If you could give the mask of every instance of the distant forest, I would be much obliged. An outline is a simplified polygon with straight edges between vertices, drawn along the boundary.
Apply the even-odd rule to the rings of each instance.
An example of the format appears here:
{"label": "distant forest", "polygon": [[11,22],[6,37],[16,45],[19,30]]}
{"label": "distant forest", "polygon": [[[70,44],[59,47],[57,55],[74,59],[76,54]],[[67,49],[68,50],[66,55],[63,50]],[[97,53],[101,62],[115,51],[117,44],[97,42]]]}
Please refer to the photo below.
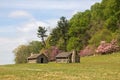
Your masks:
{"label": "distant forest", "polygon": [[[27,45],[21,45],[16,48],[13,52],[15,53],[15,62],[18,63],[26,63],[27,61],[27,57],[30,56],[30,53],[46,53],[46,55],[50,57],[50,60],[54,60],[54,57],[56,53],[63,51],[70,51],[75,50],[79,52],[84,51],[85,49],[89,51],[89,52],[91,51],[90,55],[92,54],[96,54],[95,50],[100,46],[100,42],[103,41],[104,41],[104,43],[113,43],[110,41],[116,41],[116,44],[113,46],[120,46],[120,0],[102,0],[102,2],[100,3],[95,3],[95,4],[91,6],[90,10],[87,10],[83,12],[78,12],[69,20],[62,16],[58,22],[57,21],[57,26],[54,28],[50,34],[51,35],[46,35],[47,30],[43,27],[45,26],[39,26],[38,31],[36,31],[36,35],[34,36],[38,36],[41,40],[41,42],[39,41],[33,41],[31,42]],[[106,52],[110,52],[110,49],[109,51]],[[85,54],[83,53],[82,53],[80,54]],[[98,51],[100,52],[99,49]],[[92,50],[89,50],[90,49]]]}

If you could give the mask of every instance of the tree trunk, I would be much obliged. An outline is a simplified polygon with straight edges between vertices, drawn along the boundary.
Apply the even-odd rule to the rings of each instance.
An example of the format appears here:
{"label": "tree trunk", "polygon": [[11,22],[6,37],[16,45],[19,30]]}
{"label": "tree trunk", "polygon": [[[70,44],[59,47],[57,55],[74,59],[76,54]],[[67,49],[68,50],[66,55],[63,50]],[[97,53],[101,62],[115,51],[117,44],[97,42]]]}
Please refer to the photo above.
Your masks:
{"label": "tree trunk", "polygon": [[42,36],[42,40],[44,48],[46,47],[46,44],[43,37]]}
{"label": "tree trunk", "polygon": [[67,45],[67,41],[68,40],[64,39],[64,45],[65,51],[67,51],[66,47]]}

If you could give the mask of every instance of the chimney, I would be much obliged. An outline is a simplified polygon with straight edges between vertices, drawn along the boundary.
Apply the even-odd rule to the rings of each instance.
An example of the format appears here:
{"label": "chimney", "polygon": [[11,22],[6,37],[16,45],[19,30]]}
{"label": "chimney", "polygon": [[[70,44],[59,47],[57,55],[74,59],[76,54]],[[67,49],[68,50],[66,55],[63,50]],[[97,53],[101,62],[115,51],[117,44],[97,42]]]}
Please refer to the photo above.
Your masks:
{"label": "chimney", "polygon": [[76,52],[77,51],[73,50],[72,55],[72,63],[75,63],[76,62],[75,58],[76,60]]}
{"label": "chimney", "polygon": [[33,53],[31,53],[31,56],[33,56]]}

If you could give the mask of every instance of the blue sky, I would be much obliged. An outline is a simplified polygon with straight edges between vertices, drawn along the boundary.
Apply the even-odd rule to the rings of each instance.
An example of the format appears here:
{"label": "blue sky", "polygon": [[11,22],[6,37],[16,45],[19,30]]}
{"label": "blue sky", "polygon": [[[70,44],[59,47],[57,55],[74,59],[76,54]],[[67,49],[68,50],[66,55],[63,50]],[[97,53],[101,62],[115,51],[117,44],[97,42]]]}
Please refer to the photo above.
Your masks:
{"label": "blue sky", "polygon": [[0,64],[13,64],[14,62],[14,54],[12,53],[13,49],[15,49],[18,45],[22,44],[26,44],[31,41],[34,40],[39,40],[36,35],[38,26],[45,26],[50,32],[51,30],[51,29],[55,27],[57,22],[61,16],[65,16],[68,19],[70,19],[75,13],[79,11],[82,12],[86,10],[86,9],[90,9],[90,6],[97,2],[101,2],[101,0],[0,0]]}

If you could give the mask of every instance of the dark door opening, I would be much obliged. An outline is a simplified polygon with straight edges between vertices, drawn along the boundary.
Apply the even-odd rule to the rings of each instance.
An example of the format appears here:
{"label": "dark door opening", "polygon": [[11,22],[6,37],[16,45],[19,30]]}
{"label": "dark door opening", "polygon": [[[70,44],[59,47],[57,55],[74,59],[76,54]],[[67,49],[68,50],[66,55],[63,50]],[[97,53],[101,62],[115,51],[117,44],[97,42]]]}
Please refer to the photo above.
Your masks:
{"label": "dark door opening", "polygon": [[41,62],[42,64],[44,59],[42,58],[41,58]]}

